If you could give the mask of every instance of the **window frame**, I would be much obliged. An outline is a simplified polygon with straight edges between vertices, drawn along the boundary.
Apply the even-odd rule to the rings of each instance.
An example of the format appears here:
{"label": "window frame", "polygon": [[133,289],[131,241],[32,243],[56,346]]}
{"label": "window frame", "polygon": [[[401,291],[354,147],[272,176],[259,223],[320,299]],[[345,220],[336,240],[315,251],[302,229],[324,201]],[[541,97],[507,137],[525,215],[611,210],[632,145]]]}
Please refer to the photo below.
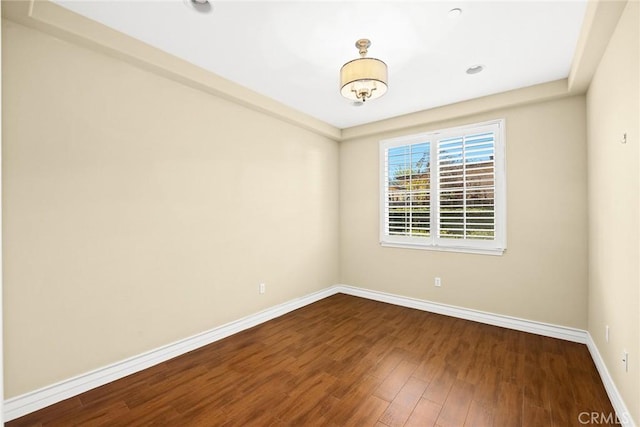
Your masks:
{"label": "window frame", "polygon": [[[441,251],[496,255],[502,255],[506,249],[506,218],[506,164],[505,119],[496,119],[488,121],[382,140],[379,143],[379,239],[381,246]],[[493,240],[469,239],[449,239],[439,236],[440,184],[440,172],[437,164],[438,142],[446,139],[490,130],[494,131],[494,159],[495,187],[494,191],[495,235]],[[386,201],[387,203],[388,180],[386,176],[387,160],[387,153],[390,148],[419,144],[429,142],[430,162],[430,224],[429,237],[403,236],[395,236],[387,234]]]}

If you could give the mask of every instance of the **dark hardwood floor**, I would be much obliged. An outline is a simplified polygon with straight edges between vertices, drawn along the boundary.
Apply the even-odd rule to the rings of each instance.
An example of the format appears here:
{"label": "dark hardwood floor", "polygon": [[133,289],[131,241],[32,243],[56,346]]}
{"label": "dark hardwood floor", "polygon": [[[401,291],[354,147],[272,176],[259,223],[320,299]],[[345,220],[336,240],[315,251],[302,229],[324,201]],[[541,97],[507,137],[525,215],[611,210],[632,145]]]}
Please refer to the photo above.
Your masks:
{"label": "dark hardwood floor", "polygon": [[8,426],[60,426],[79,425],[136,426],[159,425],[184,426],[435,426],[580,426],[580,412],[613,413],[613,409],[585,345],[540,336],[338,294],[231,337],[10,422]]}

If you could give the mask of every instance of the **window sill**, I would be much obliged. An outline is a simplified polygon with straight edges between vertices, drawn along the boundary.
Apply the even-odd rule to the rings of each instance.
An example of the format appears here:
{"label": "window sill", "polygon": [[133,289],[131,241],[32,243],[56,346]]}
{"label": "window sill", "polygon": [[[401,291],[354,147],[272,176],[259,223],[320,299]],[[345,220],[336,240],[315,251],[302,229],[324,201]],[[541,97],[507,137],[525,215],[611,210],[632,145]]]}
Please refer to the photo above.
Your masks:
{"label": "window sill", "polygon": [[418,244],[402,243],[380,242],[382,247],[387,247],[411,249],[415,249],[432,251],[443,252],[451,252],[464,253],[488,255],[496,256],[500,256],[504,254],[505,249],[475,248],[444,246],[422,245]]}

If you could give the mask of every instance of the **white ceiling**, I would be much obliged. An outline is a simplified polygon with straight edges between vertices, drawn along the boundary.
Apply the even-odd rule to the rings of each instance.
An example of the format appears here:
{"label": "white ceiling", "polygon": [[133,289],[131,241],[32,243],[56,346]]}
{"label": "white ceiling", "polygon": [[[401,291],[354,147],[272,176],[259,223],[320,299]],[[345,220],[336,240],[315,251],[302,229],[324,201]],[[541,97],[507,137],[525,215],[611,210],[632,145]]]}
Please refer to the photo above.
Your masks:
{"label": "white ceiling", "polygon": [[[558,1],[461,1],[451,0],[429,1],[273,1],[211,0],[214,9],[208,14],[199,14],[190,5],[189,0],[156,0],[54,1],[60,5],[138,39],[339,128],[344,128],[496,93],[564,78],[568,76],[586,8],[586,0]],[[339,71],[342,64],[359,56],[353,43],[360,38],[368,38],[373,42],[368,55],[384,60],[389,66],[389,90],[385,96],[357,108],[339,95]],[[466,68],[476,64],[484,64],[484,71],[474,75],[465,74]],[[458,18],[450,17],[448,11],[454,8],[463,9]]]}

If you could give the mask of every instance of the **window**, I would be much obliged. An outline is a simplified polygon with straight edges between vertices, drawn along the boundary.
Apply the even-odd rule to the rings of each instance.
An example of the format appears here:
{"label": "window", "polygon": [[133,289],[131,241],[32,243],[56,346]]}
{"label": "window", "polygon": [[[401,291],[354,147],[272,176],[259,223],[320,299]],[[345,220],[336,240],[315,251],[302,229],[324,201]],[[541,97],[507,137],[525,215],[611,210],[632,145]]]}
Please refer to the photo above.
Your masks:
{"label": "window", "polygon": [[494,254],[502,254],[506,247],[506,195],[504,141],[504,119],[490,122],[380,141],[381,190],[380,213],[380,239],[383,246],[407,247],[448,251]]}

